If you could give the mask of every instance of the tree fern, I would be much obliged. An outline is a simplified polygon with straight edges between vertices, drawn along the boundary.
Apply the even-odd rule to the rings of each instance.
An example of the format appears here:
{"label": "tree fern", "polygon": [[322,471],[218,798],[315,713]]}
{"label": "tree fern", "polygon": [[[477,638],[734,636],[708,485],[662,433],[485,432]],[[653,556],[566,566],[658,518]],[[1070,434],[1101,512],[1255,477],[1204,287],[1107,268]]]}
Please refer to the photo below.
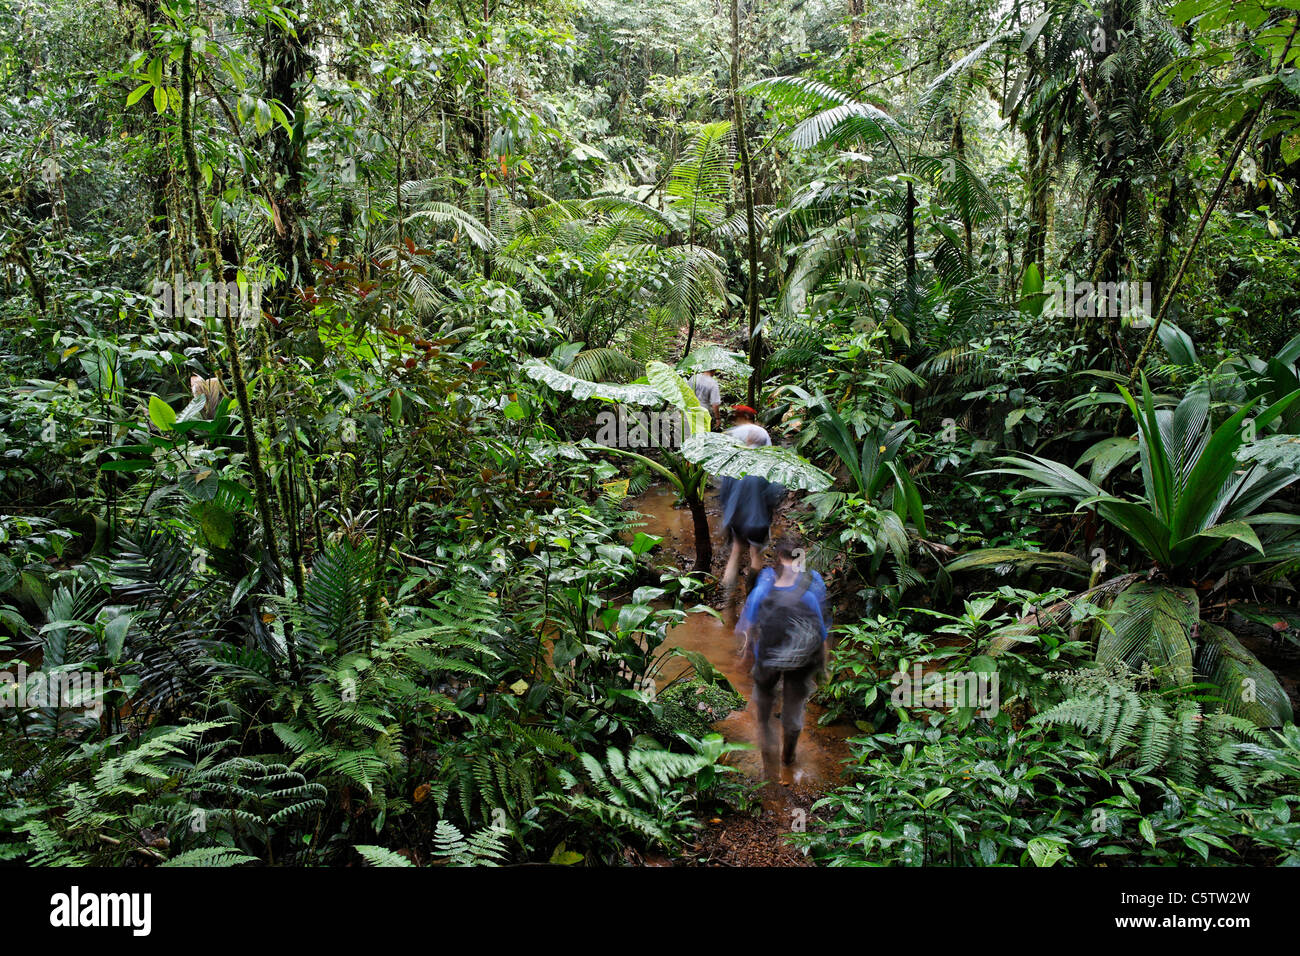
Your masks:
{"label": "tree fern", "polygon": [[576,377],[593,381],[625,380],[637,377],[641,368],[637,362],[617,349],[608,347],[583,350],[576,354],[564,371]]}
{"label": "tree fern", "polygon": [[683,212],[691,224],[691,237],[715,227],[721,220],[731,193],[734,146],[731,122],[717,121],[701,127],[689,141],[683,154],[671,168],[665,192]]}

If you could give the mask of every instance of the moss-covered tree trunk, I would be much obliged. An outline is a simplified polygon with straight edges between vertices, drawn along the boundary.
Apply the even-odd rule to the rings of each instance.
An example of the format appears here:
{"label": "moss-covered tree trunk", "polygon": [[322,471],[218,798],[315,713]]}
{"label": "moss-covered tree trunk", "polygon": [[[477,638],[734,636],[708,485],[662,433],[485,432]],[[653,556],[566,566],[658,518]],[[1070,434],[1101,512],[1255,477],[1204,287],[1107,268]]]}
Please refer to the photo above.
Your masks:
{"label": "moss-covered tree trunk", "polygon": [[267,97],[283,104],[293,121],[292,135],[278,123],[270,131],[271,155],[271,182],[280,186],[272,189],[277,217],[273,244],[275,263],[285,272],[285,281],[273,290],[273,300],[282,308],[293,302],[292,288],[313,285],[312,259],[307,231],[304,224],[304,160],[306,148],[306,109],[302,89],[312,67],[308,49],[311,39],[309,26],[301,8],[301,0],[294,0],[285,5],[292,29],[280,28],[268,17],[266,43]]}
{"label": "moss-covered tree trunk", "polygon": [[[253,478],[255,498],[269,563],[278,575],[283,575],[272,516],[269,483],[263,467],[255,417],[249,397],[232,309],[222,309],[223,332],[225,336],[230,376],[244,428],[249,468]],[[212,224],[202,197],[199,166],[194,144],[193,123],[193,77],[192,44],[187,41],[183,50],[181,74],[181,141],[198,228],[212,281],[222,281],[221,258]],[[291,673],[297,679],[299,672],[296,650],[291,629],[286,622],[286,650]]]}
{"label": "moss-covered tree trunk", "polygon": [[747,295],[747,324],[749,339],[749,363],[752,368],[747,390],[747,403],[756,407],[758,394],[762,386],[761,364],[762,352],[762,338],[758,326],[759,317],[758,300],[758,242],[754,201],[751,155],[749,150],[744,109],[739,87],[740,36],[739,19],[739,0],[732,0],[731,9],[732,46],[730,69],[733,121],[741,169],[746,220],[748,278]]}

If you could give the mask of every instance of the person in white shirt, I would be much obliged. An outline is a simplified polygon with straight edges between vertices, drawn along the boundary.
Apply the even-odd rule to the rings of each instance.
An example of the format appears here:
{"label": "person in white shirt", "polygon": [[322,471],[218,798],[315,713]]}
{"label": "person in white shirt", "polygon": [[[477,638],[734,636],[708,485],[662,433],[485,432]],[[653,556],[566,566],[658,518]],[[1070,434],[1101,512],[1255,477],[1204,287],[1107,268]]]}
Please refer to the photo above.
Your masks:
{"label": "person in white shirt", "polygon": [[721,400],[720,387],[714,376],[717,370],[713,369],[705,369],[693,376],[688,383],[692,388],[701,404],[710,411],[714,430],[721,430],[720,406]]}
{"label": "person in white shirt", "polygon": [[726,432],[750,447],[770,446],[772,444],[770,436],[766,429],[756,423],[755,418],[756,413],[754,409],[745,405],[738,405],[733,407],[733,412],[736,425]]}

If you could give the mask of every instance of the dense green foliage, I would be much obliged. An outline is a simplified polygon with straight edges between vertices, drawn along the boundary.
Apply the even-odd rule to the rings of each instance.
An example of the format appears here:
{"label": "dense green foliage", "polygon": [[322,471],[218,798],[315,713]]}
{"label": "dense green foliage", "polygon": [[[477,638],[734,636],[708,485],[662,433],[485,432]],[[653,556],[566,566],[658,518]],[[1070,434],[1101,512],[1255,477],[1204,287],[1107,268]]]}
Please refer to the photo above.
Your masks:
{"label": "dense green foliage", "polygon": [[[855,723],[842,785],[827,780],[808,830],[791,838],[821,864],[1299,863],[1300,741],[1297,730],[1300,426],[1300,15],[1282,0],[915,0],[877,7],[857,0],[409,3],[11,0],[0,6],[0,358],[0,861],[80,865],[620,864],[656,851],[687,860],[708,818],[755,811],[717,722],[748,704],[704,656],[665,644],[672,626],[719,603],[710,480],[758,474],[792,489],[782,526],[802,532],[836,606],[824,720]],[[755,449],[712,431],[689,376],[716,368],[726,404],[753,403],[776,444]],[[636,498],[656,481],[670,486],[691,517],[695,560],[688,569],[638,517]],[[922,674],[993,686],[992,700],[899,695]],[[666,422],[682,441],[639,440]]]}

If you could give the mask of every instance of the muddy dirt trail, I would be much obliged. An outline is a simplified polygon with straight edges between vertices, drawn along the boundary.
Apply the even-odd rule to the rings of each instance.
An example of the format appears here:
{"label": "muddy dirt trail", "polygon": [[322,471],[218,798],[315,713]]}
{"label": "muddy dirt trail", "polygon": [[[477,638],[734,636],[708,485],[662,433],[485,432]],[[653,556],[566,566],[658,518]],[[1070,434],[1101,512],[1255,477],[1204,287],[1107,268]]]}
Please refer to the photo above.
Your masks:
{"label": "muddy dirt trail", "polygon": [[[732,764],[755,781],[763,780],[762,758],[757,748],[758,729],[752,698],[752,680],[748,666],[740,660],[740,642],[734,634],[734,625],[743,603],[743,592],[729,608],[714,604],[722,613],[723,621],[703,612],[693,613],[669,632],[662,648],[678,647],[700,652],[731,681],[737,691],[750,701],[748,706],[714,725],[727,740],[754,745],[755,749],[732,754]],[[846,738],[855,730],[847,724],[817,725],[824,709],[814,703],[809,703],[791,780],[781,787],[769,786],[764,805],[771,801],[773,807],[804,805],[807,798],[841,783],[841,763],[850,756]],[[662,546],[676,556],[679,566],[689,567],[695,553],[690,511],[673,507],[674,495],[670,488],[655,485],[633,501],[630,506],[644,516],[644,532],[665,538]],[[720,510],[713,489],[705,499],[715,546],[715,574],[720,572],[730,550],[718,527]],[[666,664],[661,686],[687,667],[685,660]],[[779,519],[775,532],[781,531]]]}

